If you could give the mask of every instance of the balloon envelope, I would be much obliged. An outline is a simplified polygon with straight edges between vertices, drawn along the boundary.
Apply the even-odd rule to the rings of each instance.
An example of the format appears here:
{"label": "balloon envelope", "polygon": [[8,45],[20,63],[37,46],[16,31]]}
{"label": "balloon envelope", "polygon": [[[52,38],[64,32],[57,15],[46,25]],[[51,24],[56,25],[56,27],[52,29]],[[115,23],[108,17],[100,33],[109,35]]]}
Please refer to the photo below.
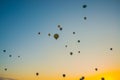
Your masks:
{"label": "balloon envelope", "polygon": [[54,34],[54,38],[57,40],[59,37],[59,35],[58,34]]}
{"label": "balloon envelope", "polygon": [[110,50],[113,50],[113,48],[110,48]]}
{"label": "balloon envelope", "polygon": [[83,8],[86,8],[87,6],[88,5],[83,5]]}
{"label": "balloon envelope", "polygon": [[37,76],[40,74],[37,72],[36,75]]}
{"label": "balloon envelope", "polygon": [[40,35],[40,32],[38,32],[38,35]]}
{"label": "balloon envelope", "polygon": [[3,52],[6,52],[6,50],[3,50]]}
{"label": "balloon envelope", "polygon": [[12,55],[9,55],[9,57],[12,57]]}
{"label": "balloon envelope", "polygon": [[73,52],[70,52],[70,55],[73,55]]}
{"label": "balloon envelope", "polygon": [[105,80],[103,76],[101,79],[101,80]]}
{"label": "balloon envelope", "polygon": [[59,28],[62,26],[58,25],[58,29]]}
{"label": "balloon envelope", "polygon": [[63,77],[66,77],[65,73],[64,75],[63,73]]}
{"label": "balloon envelope", "polygon": [[7,68],[3,69],[6,71],[7,71]]}

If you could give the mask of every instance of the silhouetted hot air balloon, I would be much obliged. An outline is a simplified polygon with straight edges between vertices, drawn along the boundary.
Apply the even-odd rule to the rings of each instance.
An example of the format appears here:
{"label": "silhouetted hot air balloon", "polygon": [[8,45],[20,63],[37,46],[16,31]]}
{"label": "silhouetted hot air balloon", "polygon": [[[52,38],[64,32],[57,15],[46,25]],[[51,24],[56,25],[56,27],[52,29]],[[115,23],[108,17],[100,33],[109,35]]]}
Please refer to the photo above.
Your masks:
{"label": "silhouetted hot air balloon", "polygon": [[67,45],[64,46],[67,47]]}
{"label": "silhouetted hot air balloon", "polygon": [[88,17],[84,17],[84,20],[88,19],[86,18]]}
{"label": "silhouetted hot air balloon", "polygon": [[64,74],[61,76],[66,77],[66,75]]}
{"label": "silhouetted hot air balloon", "polygon": [[10,57],[12,57],[11,53],[9,56]]}
{"label": "silhouetted hot air balloon", "polygon": [[50,32],[48,35],[49,36],[51,36]]}
{"label": "silhouetted hot air balloon", "polygon": [[80,53],[80,51],[77,52]]}
{"label": "silhouetted hot air balloon", "polygon": [[58,25],[58,29],[59,28],[62,26]]}
{"label": "silhouetted hot air balloon", "polygon": [[40,32],[38,32],[38,35],[40,35]]}
{"label": "silhouetted hot air balloon", "polygon": [[110,48],[110,50],[113,50],[113,48]]}
{"label": "silhouetted hot air balloon", "polygon": [[104,76],[103,78],[102,76],[101,80],[105,80]]}
{"label": "silhouetted hot air balloon", "polygon": [[62,31],[62,28],[59,29]]}
{"label": "silhouetted hot air balloon", "polygon": [[99,70],[97,69],[99,68],[95,68],[95,71]]}
{"label": "silhouetted hot air balloon", "polygon": [[75,34],[75,32],[72,33]]}
{"label": "silhouetted hot air balloon", "polygon": [[85,79],[84,75],[83,77],[82,75],[82,79]]}
{"label": "silhouetted hot air balloon", "polygon": [[7,68],[3,69],[6,71],[7,71]]}
{"label": "silhouetted hot air balloon", "polygon": [[80,43],[80,40],[78,40],[78,43]]}
{"label": "silhouetted hot air balloon", "polygon": [[17,57],[20,58],[20,56]]}
{"label": "silhouetted hot air balloon", "polygon": [[57,40],[59,37],[59,35],[58,34],[54,34],[54,38]]}
{"label": "silhouetted hot air balloon", "polygon": [[3,50],[3,52],[6,52],[6,50]]}
{"label": "silhouetted hot air balloon", "polygon": [[86,5],[81,6],[84,8],[85,8],[88,6]]}
{"label": "silhouetted hot air balloon", "polygon": [[36,75],[37,76],[40,74],[37,72]]}
{"label": "silhouetted hot air balloon", "polygon": [[70,52],[70,55],[73,55],[73,52]]}
{"label": "silhouetted hot air balloon", "polygon": [[84,80],[85,78],[83,75],[80,79],[80,80]]}

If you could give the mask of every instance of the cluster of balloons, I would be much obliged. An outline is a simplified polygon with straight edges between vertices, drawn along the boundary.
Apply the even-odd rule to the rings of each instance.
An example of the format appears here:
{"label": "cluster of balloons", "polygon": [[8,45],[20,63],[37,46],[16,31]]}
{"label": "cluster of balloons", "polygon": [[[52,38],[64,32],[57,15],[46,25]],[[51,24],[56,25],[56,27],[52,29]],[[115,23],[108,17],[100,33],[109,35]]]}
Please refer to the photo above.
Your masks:
{"label": "cluster of balloons", "polygon": [[[59,37],[59,34],[57,33],[56,32],[53,36],[56,41]],[[63,28],[59,25],[58,26],[58,27],[61,32]],[[51,36],[50,32],[49,34],[48,32],[48,36]],[[39,35],[42,33],[38,32],[38,36]]]}
{"label": "cluster of balloons", "polygon": [[[6,53],[7,52],[4,48],[3,52]],[[6,71],[9,69],[5,68],[3,69]],[[9,57],[12,57],[11,53],[10,55],[9,53]],[[20,56],[17,57],[20,58]]]}

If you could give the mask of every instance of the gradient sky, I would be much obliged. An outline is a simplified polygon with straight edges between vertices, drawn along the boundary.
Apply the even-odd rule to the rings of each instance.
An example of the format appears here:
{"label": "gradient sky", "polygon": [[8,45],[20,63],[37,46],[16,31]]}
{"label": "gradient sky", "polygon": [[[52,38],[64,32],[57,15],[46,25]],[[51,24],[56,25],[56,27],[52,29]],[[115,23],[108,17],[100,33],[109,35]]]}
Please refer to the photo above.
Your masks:
{"label": "gradient sky", "polygon": [[[66,77],[64,80],[71,80],[69,79],[78,80],[83,75],[87,77],[87,80],[99,80],[102,76],[106,78],[106,80],[119,80],[120,68],[120,10],[120,0],[0,0],[0,80],[63,80],[62,73],[66,73]],[[54,33],[58,33],[60,37],[57,41],[53,37]],[[63,29],[61,32],[57,26],[60,24]],[[87,4],[87,8],[82,8],[83,4]],[[87,16],[87,20],[84,20],[83,16]],[[34,75],[37,72],[39,72],[39,76]],[[70,52],[73,52],[73,56],[69,55]],[[97,67],[98,68],[97,72],[93,69]],[[52,33],[49,38],[48,33]],[[82,42],[77,43],[78,39]],[[9,54],[13,55],[10,59]],[[5,68],[9,69],[6,71],[3,69]],[[75,35],[71,34],[76,31]],[[40,36],[37,32],[41,32]],[[69,45],[66,49],[65,45]],[[110,48],[114,48],[111,52]],[[5,53],[3,52],[4,48],[6,51]],[[82,53],[78,53],[79,50]],[[20,58],[17,57],[20,56]]]}

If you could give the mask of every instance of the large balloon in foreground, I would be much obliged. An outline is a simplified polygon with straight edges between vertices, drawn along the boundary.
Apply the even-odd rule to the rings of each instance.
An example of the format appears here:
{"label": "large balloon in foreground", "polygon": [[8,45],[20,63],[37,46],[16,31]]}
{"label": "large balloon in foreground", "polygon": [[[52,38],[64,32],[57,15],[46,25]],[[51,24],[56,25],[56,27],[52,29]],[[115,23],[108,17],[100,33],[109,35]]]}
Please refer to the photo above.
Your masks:
{"label": "large balloon in foreground", "polygon": [[59,37],[59,35],[58,34],[54,34],[54,38],[57,40]]}

